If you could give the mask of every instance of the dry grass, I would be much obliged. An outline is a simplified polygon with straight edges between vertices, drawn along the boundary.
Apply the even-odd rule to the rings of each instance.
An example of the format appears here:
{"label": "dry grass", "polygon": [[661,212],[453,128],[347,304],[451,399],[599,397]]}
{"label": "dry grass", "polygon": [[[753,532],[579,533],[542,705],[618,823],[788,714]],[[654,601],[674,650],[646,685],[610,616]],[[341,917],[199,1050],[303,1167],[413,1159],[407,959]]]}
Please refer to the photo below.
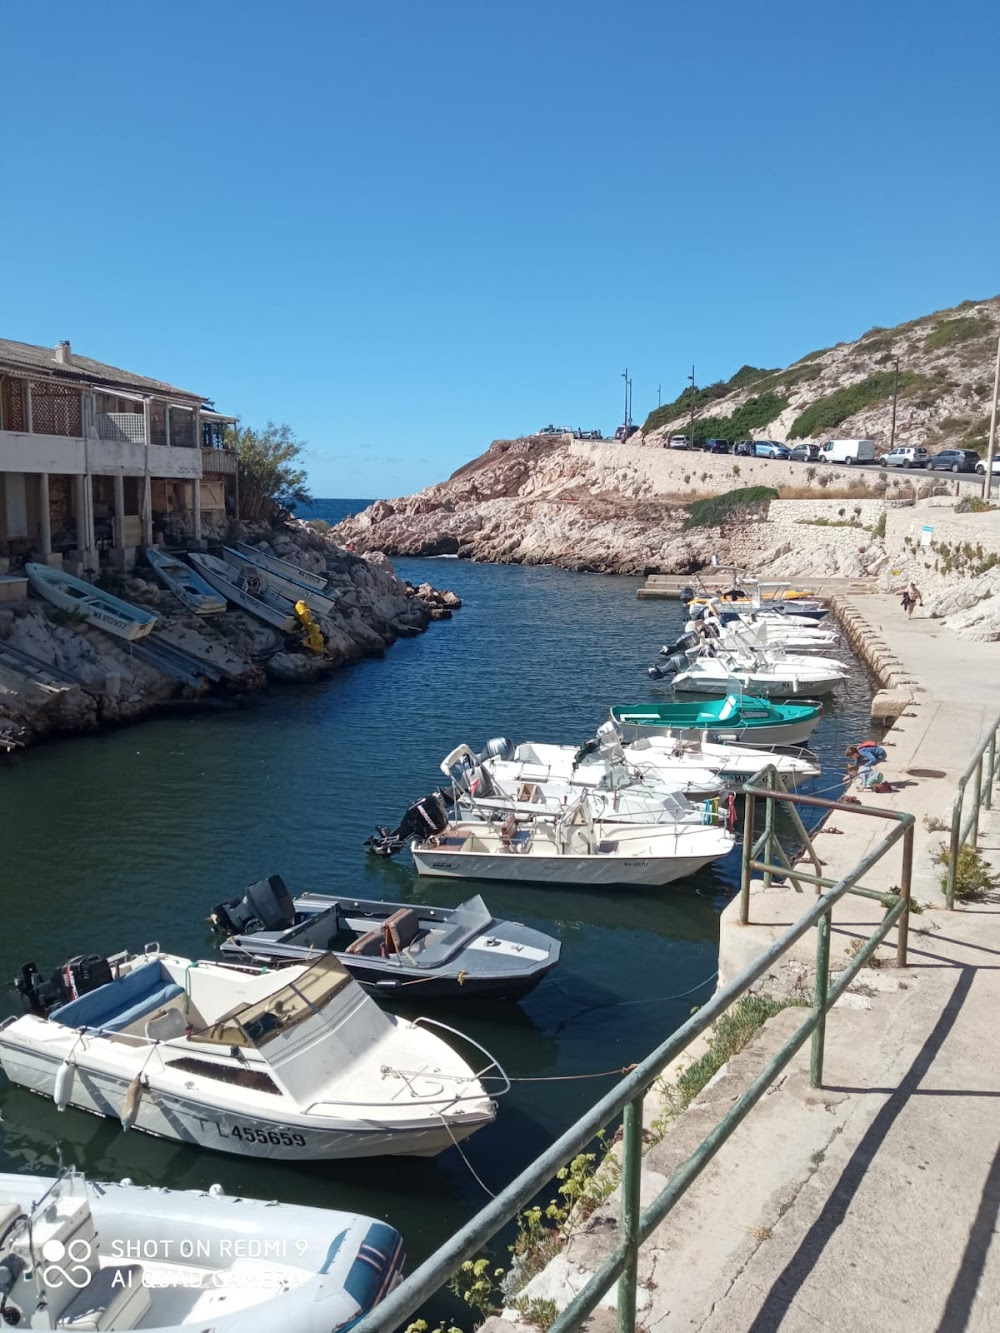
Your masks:
{"label": "dry grass", "polygon": [[802,486],[794,486],[788,485],[779,487],[779,499],[786,500],[800,499],[839,500],[858,500],[866,498],[881,499],[886,484],[877,482],[874,486],[837,487],[829,485],[822,487],[818,484]]}

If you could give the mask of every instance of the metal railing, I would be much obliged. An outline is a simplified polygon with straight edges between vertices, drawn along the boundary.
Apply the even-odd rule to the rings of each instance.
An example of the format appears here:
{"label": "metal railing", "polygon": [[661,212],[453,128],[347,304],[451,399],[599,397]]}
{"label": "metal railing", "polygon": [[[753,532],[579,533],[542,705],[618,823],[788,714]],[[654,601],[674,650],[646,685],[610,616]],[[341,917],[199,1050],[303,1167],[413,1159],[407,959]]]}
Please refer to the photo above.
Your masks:
{"label": "metal railing", "polygon": [[[962,845],[969,843],[974,850],[978,848],[980,810],[992,808],[993,783],[996,779],[1000,756],[998,752],[998,735],[1000,731],[1000,716],[997,716],[984,736],[964,773],[959,780],[953,802],[945,893],[947,909],[953,910],[959,857]],[[974,779],[969,812],[965,814],[965,801],[970,779]]]}
{"label": "metal railing", "polygon": [[[836,882],[795,870],[794,877],[827,889],[799,919],[600,1100],[486,1206],[421,1265],[377,1307],[354,1326],[354,1333],[389,1333],[416,1314],[423,1302],[441,1288],[464,1261],[473,1257],[569,1162],[619,1115],[623,1116],[621,1199],[618,1246],[552,1324],[552,1333],[565,1333],[578,1327],[617,1281],[618,1333],[634,1333],[639,1249],[700,1174],[808,1038],[812,1037],[811,1084],[816,1088],[822,1081],[826,1015],[894,926],[899,925],[898,965],[905,966],[914,831],[912,814],[845,805],[789,794],[770,765],[745,785],[743,896],[749,892],[749,870],[761,870],[767,883],[775,876],[791,877],[789,860],[780,848],[773,825],[776,804],[792,811],[800,834],[812,848],[794,806],[801,805],[861,813],[888,821],[892,827],[852,870]],[[640,1202],[644,1097],[667,1066],[736,1001],[813,927],[817,927],[816,976],[812,1005],[806,1018],[644,1211]],[[885,903],[886,915],[831,986],[829,979],[831,917],[834,906],[849,893],[859,893]],[[899,893],[880,893],[860,887],[859,881],[900,841],[903,849]],[[755,840],[754,821],[759,801],[765,801],[765,832]],[[756,860],[762,850],[769,859]]]}

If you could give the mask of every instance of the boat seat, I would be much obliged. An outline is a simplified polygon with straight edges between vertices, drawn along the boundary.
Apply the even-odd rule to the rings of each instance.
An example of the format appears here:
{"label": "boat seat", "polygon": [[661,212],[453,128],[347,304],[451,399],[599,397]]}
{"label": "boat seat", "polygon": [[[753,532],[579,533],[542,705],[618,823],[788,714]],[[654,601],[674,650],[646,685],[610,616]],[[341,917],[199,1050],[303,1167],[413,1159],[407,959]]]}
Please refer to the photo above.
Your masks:
{"label": "boat seat", "polygon": [[123,1029],[148,1014],[163,1007],[172,999],[184,993],[183,987],[172,981],[158,960],[139,965],[124,975],[54,1009],[49,1016],[52,1020],[75,1028],[90,1027],[115,1032]]}
{"label": "boat seat", "polygon": [[58,1316],[58,1328],[74,1333],[102,1333],[106,1330],[120,1330],[133,1329],[139,1326],[151,1308],[151,1293],[143,1281],[143,1270],[141,1264],[126,1264],[99,1268],[87,1284],[70,1301]]}
{"label": "boat seat", "polygon": [[384,924],[386,952],[401,953],[413,942],[420,930],[419,914],[412,908],[403,908],[394,913]]}
{"label": "boat seat", "polygon": [[355,956],[382,956],[383,936],[382,928],[368,932],[361,936],[348,946],[344,953]]}

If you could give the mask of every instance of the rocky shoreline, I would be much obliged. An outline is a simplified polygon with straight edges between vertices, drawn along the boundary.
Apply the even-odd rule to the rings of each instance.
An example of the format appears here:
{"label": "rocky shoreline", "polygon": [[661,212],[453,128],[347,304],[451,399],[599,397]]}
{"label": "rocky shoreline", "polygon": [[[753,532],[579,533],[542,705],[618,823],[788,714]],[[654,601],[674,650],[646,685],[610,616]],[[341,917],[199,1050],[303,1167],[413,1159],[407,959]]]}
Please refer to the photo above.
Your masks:
{"label": "rocky shoreline", "polygon": [[[240,610],[203,618],[185,610],[148,568],[115,580],[111,591],[157,614],[155,633],[134,646],[79,621],[35,597],[0,607],[0,751],[24,748],[55,737],[92,732],[168,711],[236,708],[263,694],[272,684],[310,681],[364,658],[381,656],[397,638],[422,633],[432,621],[449,618],[462,604],[456,594],[399,580],[386,556],[377,552],[364,557],[347,550],[328,537],[295,520],[279,531],[244,528],[234,536],[326,577],[337,601],[334,613],[317,618],[327,646],[318,655]],[[148,661],[150,644],[158,661]]]}

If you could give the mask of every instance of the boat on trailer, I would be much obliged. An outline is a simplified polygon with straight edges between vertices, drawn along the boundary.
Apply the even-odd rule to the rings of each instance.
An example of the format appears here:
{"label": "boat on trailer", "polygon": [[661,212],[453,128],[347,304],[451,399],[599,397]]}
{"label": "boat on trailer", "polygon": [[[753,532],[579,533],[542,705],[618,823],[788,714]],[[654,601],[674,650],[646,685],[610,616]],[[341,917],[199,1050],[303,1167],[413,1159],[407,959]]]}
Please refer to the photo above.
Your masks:
{"label": "boat on trailer", "polygon": [[736,691],[728,693],[724,699],[700,701],[681,700],[612,706],[610,716],[625,741],[630,741],[649,736],[670,734],[682,738],[706,737],[713,741],[739,741],[755,746],[795,746],[805,744],[822,717],[822,705],[818,702],[780,703]]}
{"label": "boat on trailer", "polygon": [[497,1109],[480,1080],[492,1070],[501,1086],[507,1081],[492,1058],[478,1074],[433,1028],[449,1032],[485,1055],[478,1043],[425,1017],[411,1021],[383,1011],[331,954],[281,970],[177,957],[150,946],[143,953],[73,958],[46,981],[33,963],[23,966],[17,985],[27,1012],[0,1022],[0,1064],[10,1081],[52,1099],[60,1109],[67,1106],[114,1118],[149,1134],[245,1157],[301,1161],[388,1155],[434,1156],[491,1122]]}
{"label": "boat on trailer", "polygon": [[327,576],[307,570],[291,562],[243,542],[235,542],[234,549],[257,566],[288,579],[310,590],[323,592],[327,590],[329,581]]}
{"label": "boat on trailer", "polygon": [[42,597],[61,610],[79,615],[91,624],[128,641],[134,641],[151,632],[157,621],[156,616],[72,575],[43,564],[29,562],[23,566],[32,588]]}
{"label": "boat on trailer", "polygon": [[148,563],[164,585],[168,588],[190,609],[201,616],[223,613],[227,608],[227,600],[213,589],[199,574],[183,561],[155,547],[147,547],[145,552]]}
{"label": "boat on trailer", "polygon": [[451,997],[521,999],[560,961],[560,941],[521,924],[494,918],[478,894],[454,908],[364,900],[308,892],[292,898],[280,877],[274,876],[249,887],[243,897],[217,905],[209,920],[228,936],[219,947],[224,957],[276,966],[311,958],[330,949],[347,970],[376,997],[397,994],[423,999]]}
{"label": "boat on trailer", "polygon": [[54,1177],[0,1173],[0,1288],[4,1324],[28,1329],[71,1330],[143,1329],[166,1333],[211,1329],[215,1333],[268,1333],[281,1326],[302,1333],[340,1333],[370,1311],[402,1277],[403,1239],[391,1225],[362,1215],[313,1207],[226,1196],[217,1184],[202,1192],[89,1180],[71,1167]]}
{"label": "boat on trailer", "polygon": [[262,579],[241,575],[225,561],[204,553],[190,552],[188,556],[198,573],[229,602],[245,610],[258,619],[286,633],[293,633],[300,627],[294,605],[286,598],[266,588]]}

